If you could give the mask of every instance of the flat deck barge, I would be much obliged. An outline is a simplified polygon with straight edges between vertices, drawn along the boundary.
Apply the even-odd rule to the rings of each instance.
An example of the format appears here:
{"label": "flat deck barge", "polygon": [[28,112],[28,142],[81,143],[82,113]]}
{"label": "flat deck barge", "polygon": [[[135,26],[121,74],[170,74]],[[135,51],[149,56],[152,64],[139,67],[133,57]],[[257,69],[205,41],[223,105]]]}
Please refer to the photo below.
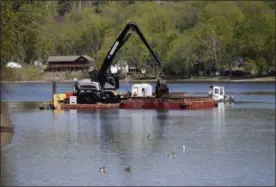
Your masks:
{"label": "flat deck barge", "polygon": [[193,97],[185,96],[187,97],[177,98],[164,98],[160,99],[154,98],[137,98],[137,97],[122,101],[120,104],[120,108],[129,109],[199,109],[212,108],[217,106],[215,101],[210,98],[206,97]]}
{"label": "flat deck barge", "polygon": [[125,109],[176,109],[180,110],[189,109],[203,109],[212,108],[217,106],[217,103],[212,99],[208,97],[203,97],[183,96],[185,97],[165,98],[143,97],[130,97],[129,99],[120,101],[120,103],[112,103],[82,104],[62,104],[60,105],[60,109],[68,110],[69,109],[91,109],[89,110],[98,109],[116,108]]}
{"label": "flat deck barge", "polygon": [[121,103],[116,103],[112,104],[108,103],[109,104],[102,103],[98,103],[96,104],[61,104],[61,109],[65,110],[72,109],[91,109],[89,110],[100,109],[115,108],[119,108],[120,104]]}

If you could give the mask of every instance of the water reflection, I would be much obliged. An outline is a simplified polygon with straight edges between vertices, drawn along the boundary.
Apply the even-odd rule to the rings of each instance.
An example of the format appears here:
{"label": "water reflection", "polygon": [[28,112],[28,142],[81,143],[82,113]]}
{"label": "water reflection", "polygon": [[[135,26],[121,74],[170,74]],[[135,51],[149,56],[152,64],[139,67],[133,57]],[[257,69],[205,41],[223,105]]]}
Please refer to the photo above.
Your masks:
{"label": "water reflection", "polygon": [[213,121],[214,141],[219,147],[221,143],[222,143],[225,138],[226,134],[226,130],[225,113],[225,109],[226,105],[223,103],[219,103],[218,107],[213,110]]}
{"label": "water reflection", "polygon": [[[106,148],[112,144],[112,148],[118,151],[134,151],[141,152],[149,145],[149,141],[146,138],[148,134],[151,134],[151,139],[155,140],[159,136],[156,136],[156,132],[163,132],[155,129],[163,126],[162,125],[158,126],[156,120],[157,116],[154,111],[137,111],[115,110],[104,110],[106,111],[97,112],[95,118],[97,129],[97,136],[102,138],[100,142],[104,142]],[[126,116],[126,112],[130,114]]]}
{"label": "water reflection", "polygon": [[[174,111],[138,110],[120,110],[114,109],[91,111],[58,111],[31,109],[15,112],[11,115],[15,128],[15,132],[12,145],[1,149],[1,160],[5,159],[1,164],[1,184],[8,185],[107,185],[194,185],[214,184],[219,185],[254,185],[261,185],[274,184],[275,166],[275,109],[249,109],[241,105],[234,104],[203,111]],[[106,174],[100,173],[98,169],[104,165],[108,168]],[[168,158],[167,154],[173,150],[176,154],[175,159]],[[132,173],[125,173],[124,168],[131,166]],[[183,142],[186,147],[186,151],[183,155]],[[248,133],[249,129],[255,133]],[[146,137],[151,134],[150,139]]]}
{"label": "water reflection", "polygon": [[[166,121],[167,117],[167,112],[161,112],[153,110],[118,110],[112,113],[112,117],[105,118],[105,122],[103,126],[105,134],[101,137],[106,137],[110,140],[111,148],[117,155],[119,159],[119,164],[117,169],[124,173],[123,169],[129,166],[137,166],[132,170],[139,170],[139,164],[147,165],[149,171],[155,164],[154,160],[150,159],[151,161],[148,160],[149,157],[155,157],[154,154],[158,154],[158,150],[157,147],[161,147],[160,142]],[[121,175],[121,183],[125,185],[134,184],[136,179],[130,175]],[[105,113],[101,113],[102,117],[106,114]],[[150,134],[150,138],[146,137]],[[130,115],[126,115],[127,112]],[[103,120],[104,118],[100,119]]]}
{"label": "water reflection", "polygon": [[[154,154],[158,151],[157,147],[161,147],[160,142],[164,129],[165,123],[166,125],[168,112],[166,111],[162,112],[151,110],[150,111],[144,110],[135,110],[131,111],[125,110],[109,109],[111,110],[91,111],[78,111],[77,115],[85,119],[84,115],[90,118],[90,125],[94,132],[90,132],[90,136],[95,136],[95,141],[92,143],[96,143],[99,150],[98,155],[102,161],[98,167],[105,165],[109,168],[114,166],[119,173],[124,172],[124,168],[135,165],[139,165],[138,160],[142,158],[142,162],[148,162],[146,158],[150,155]],[[133,184],[133,178],[128,175],[123,175],[120,181],[124,184]],[[110,158],[113,154],[117,158],[110,163]],[[151,134],[151,138],[147,139],[147,134]],[[150,165],[149,166],[155,163],[153,162],[147,164]],[[70,124],[73,124],[72,119]],[[83,133],[81,137],[83,137]]]}
{"label": "water reflection", "polygon": [[[151,134],[151,140],[155,141],[156,140],[160,139],[162,132],[159,127],[163,128],[163,124],[159,122],[158,116],[155,111],[137,111],[115,110],[104,110],[95,112],[95,123],[97,135],[97,138],[101,138],[100,142],[102,142],[101,146],[105,149],[111,145],[114,150],[121,151],[134,151],[141,152],[146,149],[149,144],[149,140],[146,138],[148,134]],[[162,122],[166,121],[163,114]],[[126,112],[130,114],[126,116]]]}
{"label": "water reflection", "polygon": [[63,141],[67,139],[68,139],[66,131],[66,123],[68,118],[64,116],[64,111],[60,110],[55,110],[51,113],[53,113],[53,123],[51,124],[49,124],[51,129],[53,129],[52,133],[54,134],[54,137],[56,141]]}
{"label": "water reflection", "polygon": [[70,137],[72,142],[77,142],[78,134],[78,123],[77,110],[70,110],[69,113],[70,114],[69,117],[70,115],[69,119],[70,133]]}

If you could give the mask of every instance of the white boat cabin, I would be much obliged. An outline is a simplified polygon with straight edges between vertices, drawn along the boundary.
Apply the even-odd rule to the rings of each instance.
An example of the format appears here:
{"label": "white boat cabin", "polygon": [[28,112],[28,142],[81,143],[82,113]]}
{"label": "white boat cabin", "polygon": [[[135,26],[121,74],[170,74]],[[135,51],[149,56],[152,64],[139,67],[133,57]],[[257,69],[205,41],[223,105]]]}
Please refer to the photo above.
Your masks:
{"label": "white boat cabin", "polygon": [[209,95],[213,97],[212,98],[216,101],[221,101],[225,99],[225,92],[224,87],[218,86],[212,86],[209,91]]}
{"label": "white boat cabin", "polygon": [[152,97],[152,86],[149,84],[134,84],[132,87],[131,96],[134,97]]}

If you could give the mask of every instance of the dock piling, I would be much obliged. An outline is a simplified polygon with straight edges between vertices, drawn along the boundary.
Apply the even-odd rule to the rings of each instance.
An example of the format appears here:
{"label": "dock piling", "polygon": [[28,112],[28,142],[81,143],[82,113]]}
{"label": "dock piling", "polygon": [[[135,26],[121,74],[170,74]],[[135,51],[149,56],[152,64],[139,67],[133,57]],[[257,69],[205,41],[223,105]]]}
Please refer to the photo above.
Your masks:
{"label": "dock piling", "polygon": [[54,94],[56,94],[56,81],[53,81],[52,84],[52,106],[54,106]]}

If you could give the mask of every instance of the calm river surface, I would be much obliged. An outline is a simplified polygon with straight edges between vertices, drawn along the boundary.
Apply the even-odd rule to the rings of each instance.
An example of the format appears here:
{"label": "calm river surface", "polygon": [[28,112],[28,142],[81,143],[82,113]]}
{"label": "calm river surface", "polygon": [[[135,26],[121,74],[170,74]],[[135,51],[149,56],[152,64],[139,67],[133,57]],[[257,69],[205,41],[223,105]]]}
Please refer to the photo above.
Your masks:
{"label": "calm river surface", "polygon": [[[91,185],[216,185],[275,185],[275,83],[223,83],[227,93],[234,96],[236,103],[212,109],[192,111],[187,110],[183,111],[172,110],[168,111],[146,110],[123,110],[113,109],[94,111],[58,111],[38,110],[33,101],[47,101],[51,99],[51,84],[47,83],[39,84],[1,84],[1,101],[5,103],[10,113],[10,117],[15,128],[11,143],[1,147],[1,185],[17,186],[22,185]],[[209,88],[210,83],[185,83],[181,84],[169,84],[170,91],[185,91],[192,95],[206,95]],[[72,91],[72,84],[64,83],[58,83],[58,92]],[[130,84],[121,84],[122,92],[130,88]],[[106,166],[108,172],[104,173],[99,172],[99,167]],[[124,169],[131,165],[131,172],[127,173]],[[169,152],[175,152],[175,156],[168,157]],[[146,138],[150,134],[150,138]]]}

